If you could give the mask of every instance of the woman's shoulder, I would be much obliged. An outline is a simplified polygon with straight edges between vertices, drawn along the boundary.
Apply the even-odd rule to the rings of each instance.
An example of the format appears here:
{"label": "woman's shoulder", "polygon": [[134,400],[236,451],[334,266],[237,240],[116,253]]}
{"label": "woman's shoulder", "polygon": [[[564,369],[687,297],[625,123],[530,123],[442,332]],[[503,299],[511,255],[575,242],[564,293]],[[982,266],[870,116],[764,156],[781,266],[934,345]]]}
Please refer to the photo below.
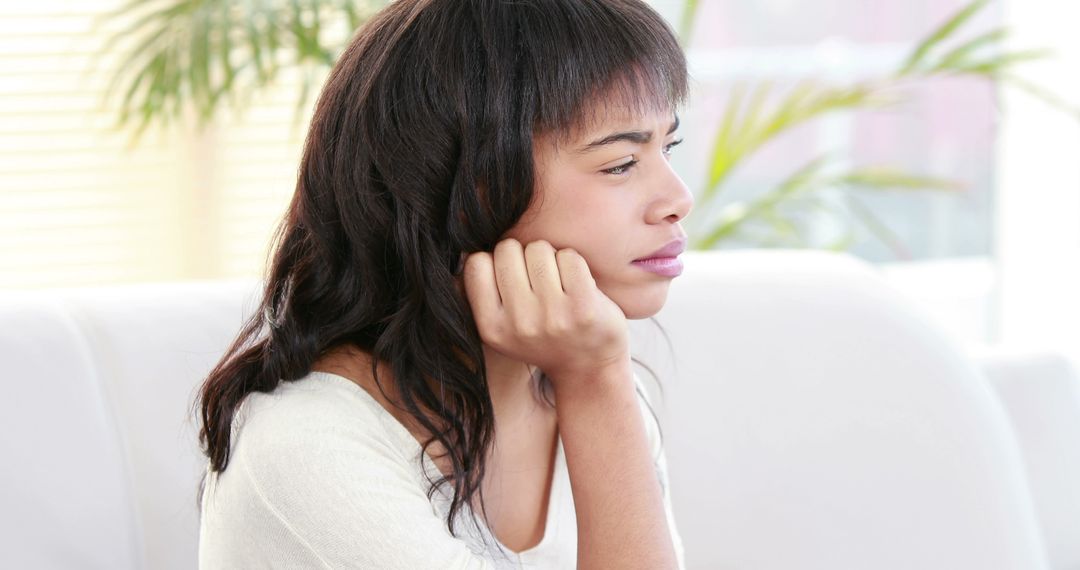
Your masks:
{"label": "woman's shoulder", "polygon": [[384,460],[410,462],[416,455],[416,442],[401,432],[401,426],[362,388],[344,377],[328,373],[314,371],[299,379],[281,382],[272,392],[249,394],[238,411],[233,425],[234,457],[264,469],[272,462],[340,460],[343,453],[369,460],[379,457]]}
{"label": "woman's shoulder", "polygon": [[418,467],[419,447],[378,403],[365,390],[344,377],[317,371],[301,379],[282,383],[270,393],[250,393],[235,419],[232,455],[226,469],[209,477],[202,504],[200,555],[207,568],[268,567],[288,559],[298,567],[373,568],[407,568],[466,567],[466,562],[475,558],[462,542],[449,537],[426,492],[428,484]]}

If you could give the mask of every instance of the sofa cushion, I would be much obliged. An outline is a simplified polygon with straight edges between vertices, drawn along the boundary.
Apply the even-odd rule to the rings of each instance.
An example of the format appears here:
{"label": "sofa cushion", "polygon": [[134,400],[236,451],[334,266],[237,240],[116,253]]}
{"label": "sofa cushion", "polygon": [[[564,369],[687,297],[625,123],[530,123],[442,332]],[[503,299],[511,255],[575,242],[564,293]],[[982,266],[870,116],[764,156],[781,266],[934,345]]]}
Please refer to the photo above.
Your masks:
{"label": "sofa cushion", "polygon": [[143,542],[147,568],[164,570],[196,568],[198,531],[197,489],[206,463],[197,443],[197,425],[191,412],[199,384],[236,335],[257,294],[255,280],[223,282],[134,285],[73,290],[59,294],[93,354],[93,367],[102,380],[121,430],[132,473],[132,485]]}
{"label": "sofa cushion", "polygon": [[76,568],[119,570],[141,568],[140,538],[134,517],[135,507],[130,491],[129,463],[121,445],[114,410],[105,396],[87,344],[63,307],[50,296],[7,292],[0,302],[0,359],[4,364],[4,394],[0,401],[0,457],[4,463],[0,478],[0,534],[4,541],[0,553],[0,567],[44,569]]}

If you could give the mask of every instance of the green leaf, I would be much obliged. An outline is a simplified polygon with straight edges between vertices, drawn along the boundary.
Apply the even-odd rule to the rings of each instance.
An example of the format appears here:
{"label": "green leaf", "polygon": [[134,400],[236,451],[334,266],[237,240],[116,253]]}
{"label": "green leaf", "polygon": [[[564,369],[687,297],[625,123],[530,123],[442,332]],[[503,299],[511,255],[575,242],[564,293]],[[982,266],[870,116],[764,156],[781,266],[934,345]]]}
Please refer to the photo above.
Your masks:
{"label": "green leaf", "polygon": [[917,45],[900,69],[897,75],[907,75],[923,62],[929,51],[953,34],[959,28],[987,4],[989,0],[975,0],[961,9]]}
{"label": "green leaf", "polygon": [[[110,98],[120,84],[127,76],[127,70],[139,68],[146,70],[167,41],[169,34],[169,29],[162,29],[150,34],[130,51],[125,59],[118,67],[121,71],[110,80],[105,91],[105,99]],[[128,89],[128,93],[134,90],[146,78],[140,78],[137,71]],[[126,107],[126,103],[120,107],[122,115]]]}
{"label": "green leaf", "polygon": [[[1080,120],[1080,106],[1073,105],[1009,72],[1019,63],[1044,57],[1049,53],[1044,50],[994,54],[1009,31],[1002,28],[989,30],[957,45],[935,59],[930,56],[987,4],[989,0],[976,0],[966,4],[917,44],[899,71],[885,77],[858,82],[848,87],[821,86],[810,80],[803,80],[777,102],[770,104],[772,84],[764,83],[752,88],[740,83],[733,87],[710,151],[705,187],[698,193],[697,218],[716,211],[720,190],[738,166],[760,148],[792,129],[833,112],[851,112],[863,109],[887,107],[903,99],[886,97],[911,80],[926,79],[936,75],[968,74],[998,80],[1017,87]],[[865,190],[956,191],[966,187],[959,181],[910,173],[887,167],[861,167],[839,175],[827,176],[824,171],[825,161],[824,156],[803,166],[770,191],[753,199],[728,204],[721,209],[719,217],[692,232],[694,247],[707,248],[734,237],[752,235],[755,221],[772,228],[776,237],[790,237],[797,225],[790,224],[780,210],[783,205],[791,206],[814,201],[816,191],[825,188]],[[904,244],[866,208],[853,198],[843,217],[852,230],[851,220],[856,217],[901,258],[911,257]],[[850,230],[848,235],[830,244],[830,248],[849,247],[856,235]],[[852,197],[851,191],[841,196]]]}
{"label": "green leaf", "polygon": [[721,213],[721,219],[713,224],[711,229],[707,228],[701,232],[695,231],[695,235],[704,233],[701,237],[694,237],[694,247],[698,249],[709,249],[722,240],[732,237],[747,221],[761,217],[766,213],[774,211],[779,204],[795,195],[812,189],[821,183],[821,172],[831,159],[827,154],[810,161],[788,176],[778,187],[755,198],[750,202],[727,206]]}
{"label": "green leaf", "polygon": [[720,242],[735,236],[743,224],[756,213],[742,202],[730,204],[722,211],[720,219],[713,224],[713,228],[701,237],[692,236],[693,249],[710,249]]}
{"label": "green leaf", "polygon": [[774,210],[763,213],[762,218],[776,235],[780,237],[782,243],[793,243],[796,245],[805,247],[807,243],[796,224],[784,217]]}
{"label": "green leaf", "polygon": [[275,78],[282,53],[294,56],[300,65],[331,66],[342,45],[327,45],[321,37],[325,25],[336,18],[347,19],[354,26],[370,14],[358,10],[356,0],[291,0],[286,2],[262,0],[162,0],[158,2],[130,0],[97,22],[98,27],[113,18],[125,18],[123,25],[104,42],[97,60],[128,45],[134,45],[110,79],[103,101],[104,107],[112,107],[118,92],[124,94],[117,104],[118,126],[135,120],[168,122],[190,103],[202,125],[212,120],[218,107],[225,104],[239,110],[245,95],[268,86]]}
{"label": "green leaf", "polygon": [[823,246],[823,249],[834,252],[844,252],[849,250],[856,242],[856,237],[854,232],[848,231],[834,241]]}
{"label": "green leaf", "polygon": [[123,102],[121,105],[121,124],[126,123],[131,113],[138,91],[145,87],[148,93],[154,90],[152,86],[164,65],[164,61],[161,56],[157,56],[146,64],[129,87],[124,96]]}
{"label": "green leaf", "polygon": [[[199,25],[191,28],[190,53],[188,64],[188,77],[191,95],[197,107],[203,107],[209,97],[210,83],[210,57],[211,51],[210,32],[207,26]],[[209,17],[205,13],[201,16],[204,20]]]}
{"label": "green leaf", "polygon": [[714,191],[727,174],[734,159],[730,151],[730,141],[734,132],[737,128],[738,114],[743,95],[744,85],[740,84],[734,84],[713,146],[709,168],[709,176],[705,194],[706,198]]}
{"label": "green leaf", "polygon": [[689,45],[695,19],[699,6],[698,0],[684,0],[683,10],[678,33],[682,41],[684,47]]}
{"label": "green leaf", "polygon": [[999,28],[982,34],[971,40],[957,47],[943,55],[937,64],[930,69],[930,72],[935,72],[951,68],[967,61],[969,56],[981,48],[1000,42],[1008,35],[1007,29]]}
{"label": "green leaf", "polygon": [[1015,75],[1008,73],[1001,73],[997,77],[1002,83],[1018,89],[1058,110],[1070,115],[1075,120],[1080,121],[1080,106],[1071,103],[1066,101],[1057,95],[1043,88]]}
{"label": "green leaf", "polygon": [[297,127],[301,118],[303,117],[303,113],[309,98],[313,82],[312,70],[309,67],[304,75],[301,93],[297,100],[294,112],[293,128]]}
{"label": "green leaf", "polygon": [[245,27],[247,45],[251,52],[255,71],[259,80],[263,82],[267,80],[268,73],[262,44],[265,40],[258,29],[254,20],[246,20]]}
{"label": "green leaf", "polygon": [[355,31],[362,21],[358,11],[351,1],[346,0],[342,3],[342,7],[345,12],[350,30]]}
{"label": "green leaf", "polygon": [[710,156],[706,186],[699,194],[699,202],[705,206],[715,199],[721,185],[743,159],[782,133],[809,121],[833,112],[886,106],[893,103],[880,95],[873,85],[864,83],[844,88],[821,87],[810,81],[803,81],[796,85],[782,101],[767,111],[761,110],[772,85],[763,82],[755,91],[746,111],[741,112],[744,86],[737,84],[733,89]]}
{"label": "green leaf", "polygon": [[[96,59],[116,48],[116,44],[127,37],[136,35],[156,21],[171,21],[182,16],[184,12],[191,10],[190,4],[182,2],[146,13],[122,30],[109,36],[96,51],[94,55]],[[141,7],[145,0],[134,0],[123,7],[95,19],[91,27],[93,31],[98,31],[108,18],[115,18]],[[156,39],[157,34],[152,34],[151,39]]]}
{"label": "green leaf", "polygon": [[1020,62],[1041,59],[1053,54],[1051,50],[1031,50],[1027,51],[1005,54],[995,58],[983,61],[967,63],[946,70],[954,74],[968,74],[995,77],[1008,67]]}
{"label": "green leaf", "polygon": [[883,243],[900,259],[909,260],[913,257],[901,239],[883,223],[857,198],[850,194],[846,196],[849,209],[856,217],[860,221]]}
{"label": "green leaf", "polygon": [[[962,190],[965,186],[961,183],[953,180],[907,173],[891,167],[863,167],[837,175],[829,175],[825,172],[832,159],[829,155],[822,155],[808,162],[787,176],[779,185],[747,202],[741,202],[725,207],[719,220],[701,232],[695,232],[694,245],[697,249],[709,249],[724,240],[733,237],[743,226],[756,220],[767,222],[772,226],[785,225],[779,211],[780,206],[786,203],[791,204],[797,198],[824,209],[825,205],[814,192],[827,188],[857,188],[871,190],[894,189],[947,191]],[[902,251],[896,248],[897,239],[867,211],[857,213],[864,223],[869,226],[879,238],[884,240],[896,251]],[[778,231],[790,233],[791,228],[782,231],[777,227]]]}
{"label": "green leaf", "polygon": [[821,180],[821,174],[832,158],[828,155],[822,155],[808,162],[791,174],[773,191],[765,196],[776,203],[797,192],[804,190],[813,186]]}
{"label": "green leaf", "polygon": [[887,188],[892,189],[955,191],[965,189],[965,185],[958,181],[934,177],[915,175],[891,168],[885,167],[864,167],[836,177],[830,182],[836,185],[883,189]]}

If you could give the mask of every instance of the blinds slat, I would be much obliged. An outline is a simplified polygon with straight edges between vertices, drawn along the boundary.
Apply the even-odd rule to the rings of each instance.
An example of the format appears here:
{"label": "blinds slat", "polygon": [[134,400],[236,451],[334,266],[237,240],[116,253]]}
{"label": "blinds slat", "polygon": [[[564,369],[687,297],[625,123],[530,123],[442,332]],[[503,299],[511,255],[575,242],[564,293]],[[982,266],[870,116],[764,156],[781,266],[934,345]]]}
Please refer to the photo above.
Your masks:
{"label": "blinds slat", "polygon": [[[226,109],[215,127],[203,134],[190,127],[150,128],[136,149],[126,148],[132,132],[113,130],[117,110],[102,98],[126,52],[95,55],[118,22],[93,31],[93,19],[118,5],[119,0],[46,1],[0,7],[0,261],[0,287],[36,287],[198,277],[234,277],[257,274],[264,264],[267,245],[293,191],[310,107],[314,105],[314,92],[302,121],[293,123],[301,75],[300,71],[281,72],[274,87],[257,94],[238,120]],[[220,262],[206,266],[207,250]]]}

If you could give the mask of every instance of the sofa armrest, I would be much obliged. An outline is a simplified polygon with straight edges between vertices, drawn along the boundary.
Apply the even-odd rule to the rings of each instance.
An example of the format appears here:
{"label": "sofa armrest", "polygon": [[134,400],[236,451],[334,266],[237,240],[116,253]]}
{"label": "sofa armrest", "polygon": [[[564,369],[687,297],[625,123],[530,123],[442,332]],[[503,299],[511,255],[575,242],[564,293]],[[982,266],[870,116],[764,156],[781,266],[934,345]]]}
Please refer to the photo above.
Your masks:
{"label": "sofa armrest", "polygon": [[1080,374],[1068,358],[1058,353],[996,348],[984,348],[971,350],[971,356],[986,376],[1007,412],[1020,446],[1036,510],[1052,568],[1069,569],[1080,568]]}

